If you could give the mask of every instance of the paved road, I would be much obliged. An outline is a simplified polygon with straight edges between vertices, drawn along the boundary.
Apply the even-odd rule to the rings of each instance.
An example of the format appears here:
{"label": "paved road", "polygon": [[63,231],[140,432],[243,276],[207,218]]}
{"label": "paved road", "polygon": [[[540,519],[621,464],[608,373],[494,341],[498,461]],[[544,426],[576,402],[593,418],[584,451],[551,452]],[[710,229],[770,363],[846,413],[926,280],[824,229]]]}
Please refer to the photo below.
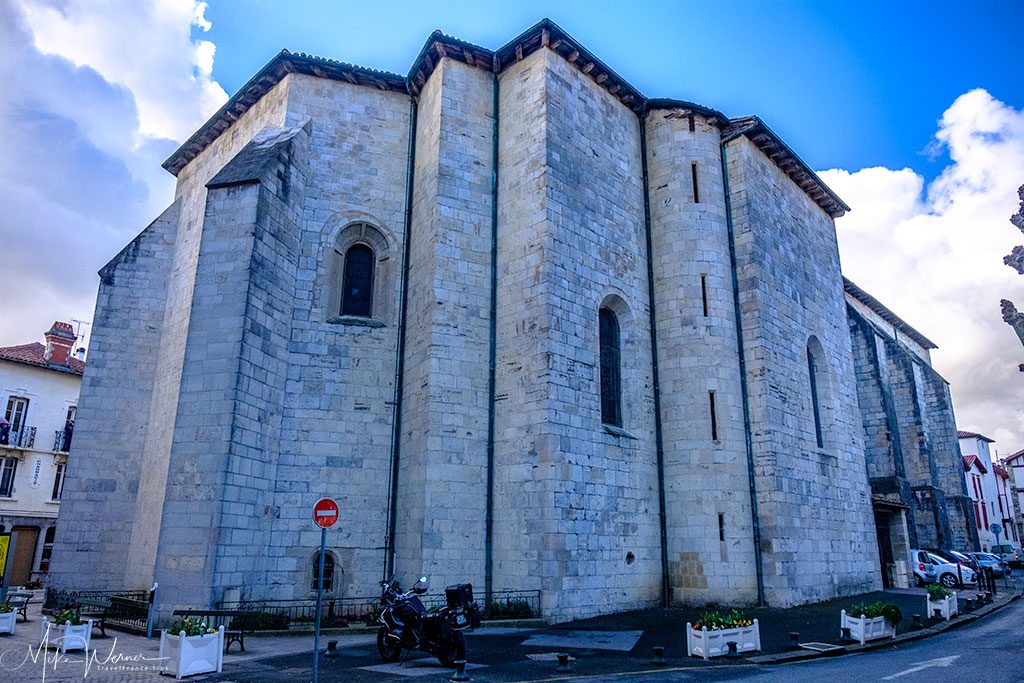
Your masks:
{"label": "paved road", "polygon": [[[468,644],[471,661],[488,663],[468,671],[474,681],[501,683],[556,680],[595,683],[694,681],[750,681],[754,683],[778,683],[796,681],[812,683],[864,683],[888,681],[899,683],[1024,683],[1024,601],[1019,600],[983,620],[940,635],[890,648],[861,654],[774,666],[704,664],[696,660],[675,660],[686,668],[647,671],[643,659],[605,650],[571,650],[576,658],[572,674],[557,674],[552,649],[524,646],[529,633],[484,629],[471,636]],[[437,666],[437,661],[424,656],[402,665],[382,665],[373,645],[367,638],[345,643],[338,658],[322,662],[321,681],[364,683],[407,680],[434,683],[447,680],[451,673]],[[219,680],[252,683],[267,683],[286,680],[309,681],[310,675],[309,655],[272,658],[235,666]]]}

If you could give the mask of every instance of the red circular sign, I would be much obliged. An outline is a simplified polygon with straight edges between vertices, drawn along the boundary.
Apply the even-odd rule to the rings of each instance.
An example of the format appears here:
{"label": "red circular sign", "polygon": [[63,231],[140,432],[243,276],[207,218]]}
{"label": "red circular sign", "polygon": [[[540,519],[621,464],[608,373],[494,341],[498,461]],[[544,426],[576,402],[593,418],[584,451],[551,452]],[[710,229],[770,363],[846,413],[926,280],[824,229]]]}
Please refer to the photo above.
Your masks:
{"label": "red circular sign", "polygon": [[322,498],[316,502],[313,508],[313,520],[319,526],[326,529],[335,525],[339,517],[339,506],[333,499],[327,498]]}

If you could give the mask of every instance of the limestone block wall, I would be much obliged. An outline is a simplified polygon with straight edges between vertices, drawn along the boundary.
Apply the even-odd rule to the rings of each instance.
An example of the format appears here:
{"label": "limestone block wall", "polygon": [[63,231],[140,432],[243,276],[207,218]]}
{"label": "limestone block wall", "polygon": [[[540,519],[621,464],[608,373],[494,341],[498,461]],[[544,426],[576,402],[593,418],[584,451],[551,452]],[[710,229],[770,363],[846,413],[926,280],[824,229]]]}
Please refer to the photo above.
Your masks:
{"label": "limestone block wall", "polygon": [[484,581],[490,323],[493,139],[492,74],[445,57],[421,90],[418,102],[410,256],[405,387],[403,399],[402,448],[398,486],[396,569],[404,577],[428,576],[436,587],[469,580],[482,589]]}
{"label": "limestone block wall", "polygon": [[753,602],[757,600],[756,574],[731,269],[720,156],[720,131],[699,115],[688,115],[677,110],[657,110],[647,113],[646,129],[664,455],[669,564],[673,600],[694,604],[720,601],[726,591],[734,602]]}
{"label": "limestone block wall", "polygon": [[[327,546],[336,563],[333,596],[367,596],[379,592],[386,538],[400,300],[410,110],[408,96],[293,73],[288,85],[287,120],[290,126],[310,120],[308,175],[295,274],[296,286],[290,317],[290,350],[269,546],[275,550],[267,561],[267,591],[279,597],[300,599],[313,595],[313,564],[319,545],[319,532],[311,521],[311,502],[324,495],[338,500],[342,519],[328,534]],[[370,243],[378,260],[374,283],[373,314],[370,321],[339,318],[341,272],[331,268],[332,260],[343,258],[335,250],[357,242]],[[364,232],[361,224],[371,226],[376,235]]]}
{"label": "limestone block wall", "polygon": [[[497,527],[501,538],[523,539],[527,547],[497,549],[498,574],[504,583],[534,582],[523,587],[542,588],[546,618],[559,620],[654,604],[660,599],[660,557],[654,425],[638,117],[560,58],[543,49],[502,74],[499,191],[502,201],[499,218],[499,415]],[[628,435],[612,433],[601,426],[598,351],[598,310],[604,305],[615,311],[621,327],[623,426]],[[516,581],[512,567],[528,572]]]}
{"label": "limestone block wall", "polygon": [[267,553],[252,553],[253,545],[266,541],[273,518],[274,490],[294,293],[299,231],[307,179],[308,128],[264,131],[209,182],[173,442],[170,457],[156,570],[161,611],[188,604],[208,604],[220,598],[224,589],[246,586],[258,594],[266,583]]}
{"label": "limestone block wall", "polygon": [[[869,591],[882,585],[864,455],[864,440],[856,399],[855,374],[833,221],[749,141],[739,137],[726,146],[740,285],[740,301],[747,369],[765,588],[768,604],[784,606]],[[819,356],[818,391],[824,446],[817,448],[807,358],[808,344],[814,344]]]}
{"label": "limestone block wall", "polygon": [[170,268],[178,225],[179,203],[175,202],[103,268],[93,324],[89,358],[81,385],[75,429],[74,456],[68,459],[60,519],[55,538],[49,579],[53,587],[75,589],[149,588],[149,584],[135,577],[123,558],[138,547],[131,541],[133,522],[143,516],[153,523],[151,511],[136,509],[137,492],[145,489],[144,454],[148,412],[160,347]]}

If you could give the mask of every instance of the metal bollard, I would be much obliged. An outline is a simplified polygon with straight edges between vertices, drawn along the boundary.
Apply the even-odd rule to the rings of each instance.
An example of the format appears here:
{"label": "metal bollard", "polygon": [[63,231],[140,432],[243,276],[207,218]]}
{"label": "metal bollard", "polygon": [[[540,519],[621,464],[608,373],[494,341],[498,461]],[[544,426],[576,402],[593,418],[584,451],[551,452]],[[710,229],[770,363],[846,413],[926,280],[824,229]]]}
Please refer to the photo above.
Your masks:
{"label": "metal bollard", "polygon": [[915,629],[922,629],[923,627],[921,616],[920,614],[912,614],[912,622],[911,626]]}
{"label": "metal bollard", "polygon": [[726,655],[727,658],[734,659],[739,657],[738,648],[738,643],[735,641],[728,641],[727,643],[728,651]]}
{"label": "metal bollard", "polygon": [[841,627],[841,640],[848,641],[852,640],[851,631],[849,627]]}
{"label": "metal bollard", "polygon": [[472,679],[465,673],[466,661],[464,660],[455,660],[455,671],[449,680],[458,683],[470,681]]}
{"label": "metal bollard", "polygon": [[667,660],[665,659],[664,652],[665,648],[662,646],[654,646],[653,651],[654,656],[652,663],[655,667],[660,668],[667,666]]}
{"label": "metal bollard", "polygon": [[800,649],[800,636],[799,632],[789,632],[788,634],[790,641],[790,647],[793,649]]}
{"label": "metal bollard", "polygon": [[556,670],[560,672],[567,672],[572,671],[569,661],[569,653],[557,653],[558,665]]}
{"label": "metal bollard", "polygon": [[338,653],[336,649],[338,641],[332,640],[327,642],[327,648],[324,654],[325,657],[333,658],[338,656]]}

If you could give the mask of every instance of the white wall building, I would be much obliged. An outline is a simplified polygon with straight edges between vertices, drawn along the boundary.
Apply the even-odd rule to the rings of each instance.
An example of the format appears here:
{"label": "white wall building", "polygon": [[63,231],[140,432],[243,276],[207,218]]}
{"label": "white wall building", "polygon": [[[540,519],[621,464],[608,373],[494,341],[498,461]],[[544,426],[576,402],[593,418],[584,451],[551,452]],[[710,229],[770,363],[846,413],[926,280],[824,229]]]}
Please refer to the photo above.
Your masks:
{"label": "white wall building", "polygon": [[1013,500],[1016,540],[1018,544],[1024,536],[1024,448],[1003,459],[1002,463],[1009,476],[1008,482],[1010,489],[1010,496]]}
{"label": "white wall building", "polygon": [[0,531],[15,531],[17,536],[11,582],[15,585],[41,579],[49,570],[50,558],[68,453],[71,443],[84,361],[73,354],[76,337],[69,323],[56,322],[45,334],[46,344],[34,343],[0,348],[0,493]]}
{"label": "white wall building", "polygon": [[996,509],[999,517],[998,521],[1003,530],[1000,536],[1001,542],[1011,542],[1019,546],[1019,539],[1016,522],[1017,516],[1014,488],[1008,470],[997,462],[993,464],[993,471],[996,493]]}
{"label": "white wall building", "polygon": [[[989,528],[994,522],[1004,526],[998,506],[998,496],[994,464],[989,445],[995,442],[988,437],[978,433],[960,430],[958,434],[969,495],[974,503],[981,550],[987,552],[997,541],[996,536]],[[1004,532],[999,539],[1005,538]]]}

